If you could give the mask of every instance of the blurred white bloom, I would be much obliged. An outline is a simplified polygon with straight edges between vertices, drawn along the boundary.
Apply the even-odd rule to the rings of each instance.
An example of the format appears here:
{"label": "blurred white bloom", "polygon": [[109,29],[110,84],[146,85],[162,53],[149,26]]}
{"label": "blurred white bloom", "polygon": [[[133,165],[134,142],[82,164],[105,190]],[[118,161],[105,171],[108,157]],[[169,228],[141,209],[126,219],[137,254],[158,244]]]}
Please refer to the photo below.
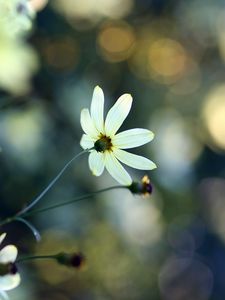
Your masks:
{"label": "blurred white bloom", "polygon": [[30,78],[33,73],[37,70],[38,64],[37,58],[36,54],[33,49],[22,41],[16,38],[9,36],[6,26],[0,26],[0,87],[14,94],[23,94],[29,91],[30,85]]}
{"label": "blurred white bloom", "polygon": [[8,34],[13,35],[24,33],[32,28],[32,19],[34,18],[35,14],[35,13],[28,0],[0,0],[0,26],[6,26],[7,30],[8,30]]}
{"label": "blurred white bloom", "polygon": [[[17,252],[18,254],[17,248],[13,245],[8,245],[6,246],[0,250],[0,296],[4,297],[3,298],[3,299],[7,299],[7,294],[4,292],[13,289],[19,285],[20,281],[20,276],[17,270],[15,263],[15,261],[17,257]],[[7,234],[4,233],[0,235],[0,244],[1,244]]]}
{"label": "blurred white bloom", "polygon": [[81,112],[81,126],[85,133],[82,138],[80,143],[83,149],[95,149],[90,150],[89,161],[89,166],[94,176],[100,176],[103,172],[105,166],[112,177],[122,184],[126,185],[130,185],[132,181],[131,177],[119,162],[118,160],[131,167],[142,170],[151,170],[157,167],[156,165],[148,159],[128,152],[120,149],[127,149],[137,147],[145,144],[149,142],[153,139],[154,135],[152,132],[146,129],[139,129],[141,128],[132,129],[116,134],[127,116],[130,110],[132,103],[132,98],[130,94],[125,94],[121,96],[109,111],[104,122],[104,95],[102,89],[97,86],[94,90],[91,106],[91,115],[88,109],[83,109]]}

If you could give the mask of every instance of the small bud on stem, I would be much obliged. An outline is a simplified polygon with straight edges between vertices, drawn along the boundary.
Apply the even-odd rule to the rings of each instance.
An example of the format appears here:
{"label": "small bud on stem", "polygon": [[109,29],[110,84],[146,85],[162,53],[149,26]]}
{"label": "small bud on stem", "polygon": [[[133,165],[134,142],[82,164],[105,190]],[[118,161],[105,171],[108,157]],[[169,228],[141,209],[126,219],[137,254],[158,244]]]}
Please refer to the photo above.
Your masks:
{"label": "small bud on stem", "polygon": [[142,181],[140,182],[132,182],[132,184],[127,188],[134,194],[135,194],[147,196],[151,194],[152,194],[152,183],[151,185],[150,180],[146,174],[142,179]]}
{"label": "small bud on stem", "polygon": [[83,254],[80,252],[70,254],[63,252],[62,252],[55,256],[55,257],[58,263],[66,266],[73,267],[79,269],[80,269],[84,266],[85,262],[85,258]]}

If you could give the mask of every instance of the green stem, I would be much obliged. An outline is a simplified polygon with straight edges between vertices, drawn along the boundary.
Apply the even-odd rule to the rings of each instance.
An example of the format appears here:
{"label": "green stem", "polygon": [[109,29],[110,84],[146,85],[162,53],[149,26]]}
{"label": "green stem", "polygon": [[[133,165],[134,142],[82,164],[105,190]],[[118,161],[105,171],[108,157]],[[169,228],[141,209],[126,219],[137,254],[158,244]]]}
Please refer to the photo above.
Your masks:
{"label": "green stem", "polygon": [[58,208],[60,207],[84,200],[90,198],[95,195],[99,193],[105,192],[111,190],[121,188],[128,188],[125,186],[113,186],[94,192],[78,197],[75,198],[71,200],[57,204],[41,209],[31,211],[26,213],[21,216],[24,217],[25,217],[48,211],[52,209]]}
{"label": "green stem", "polygon": [[26,261],[41,259],[56,259],[57,255],[57,254],[55,255],[46,255],[30,256],[22,257],[17,259],[16,262],[16,263],[20,263]]}
{"label": "green stem", "polygon": [[70,166],[72,162],[80,156],[89,151],[91,149],[88,149],[84,150],[76,155],[68,162],[66,164],[61,170],[54,178],[49,184],[34,200],[27,206],[19,212],[18,211],[17,216],[21,216],[26,212],[29,210],[39,202],[43,197],[58,180],[69,166]]}
{"label": "green stem", "polygon": [[15,220],[15,216],[11,217],[10,217],[6,219],[1,222],[0,221],[0,226],[2,226],[12,222]]}
{"label": "green stem", "polygon": [[[85,195],[78,197],[75,198],[71,200],[57,204],[44,208],[36,210],[28,211],[30,212],[25,212],[19,216],[22,218],[34,215],[40,213],[44,212],[67,205],[84,200],[90,198],[95,195],[99,193],[102,193],[110,190],[117,189],[127,189],[127,186],[122,186],[114,186],[102,189]],[[18,214],[15,215],[15,216],[8,218],[0,223],[0,226],[4,225],[17,220],[18,218]]]}

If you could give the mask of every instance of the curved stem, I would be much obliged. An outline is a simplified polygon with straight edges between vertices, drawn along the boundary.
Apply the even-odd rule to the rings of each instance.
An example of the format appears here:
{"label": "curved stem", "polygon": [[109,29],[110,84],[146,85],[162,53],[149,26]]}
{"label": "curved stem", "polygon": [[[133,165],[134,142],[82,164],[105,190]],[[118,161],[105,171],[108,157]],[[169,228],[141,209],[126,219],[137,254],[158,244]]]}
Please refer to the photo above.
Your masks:
{"label": "curved stem", "polygon": [[81,152],[73,157],[61,170],[49,184],[32,202],[27,206],[19,212],[18,211],[17,216],[20,216],[27,212],[29,210],[38,203],[41,199],[51,188],[62,175],[65,171],[70,165],[74,160],[83,154],[89,151],[91,149],[86,149]]}
{"label": "curved stem", "polygon": [[71,200],[64,202],[53,205],[45,208],[31,211],[23,214],[22,216],[25,217],[33,215],[44,212],[67,205],[77,202],[81,201],[82,200],[90,198],[94,195],[111,190],[121,188],[128,188],[125,186],[113,186],[94,192],[78,197],[75,198]]}
{"label": "curved stem", "polygon": [[[60,203],[44,208],[27,212],[22,213],[22,214],[19,216],[23,218],[26,217],[40,213],[53,209],[67,205],[84,200],[90,198],[95,195],[99,193],[100,193],[115,189],[128,189],[128,187],[126,186],[122,186],[114,186],[102,189],[85,195],[78,197],[75,198],[65,202]],[[0,223],[0,226],[4,225],[17,220],[18,218],[18,214],[14,216],[9,218],[8,218]]]}
{"label": "curved stem", "polygon": [[15,217],[14,220],[17,221],[24,223],[32,232],[36,240],[36,241],[40,241],[41,240],[41,236],[38,230],[28,221],[21,217]]}

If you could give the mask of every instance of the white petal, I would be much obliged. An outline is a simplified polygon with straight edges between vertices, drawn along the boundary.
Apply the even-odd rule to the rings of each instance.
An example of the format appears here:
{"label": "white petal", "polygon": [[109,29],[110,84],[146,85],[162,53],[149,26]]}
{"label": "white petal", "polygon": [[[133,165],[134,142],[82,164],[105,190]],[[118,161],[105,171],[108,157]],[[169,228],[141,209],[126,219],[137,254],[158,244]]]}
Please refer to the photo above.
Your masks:
{"label": "white petal", "polygon": [[81,116],[80,120],[82,128],[86,134],[93,138],[97,138],[99,133],[94,125],[92,120],[88,109],[83,109],[81,112]]}
{"label": "white petal", "polygon": [[16,287],[20,284],[21,279],[19,273],[17,273],[13,275],[12,274],[4,275],[5,276],[0,276],[0,290],[1,290],[5,291],[10,290]]}
{"label": "white petal", "polygon": [[81,139],[80,144],[83,149],[90,149],[94,147],[94,139],[93,139],[89,136],[85,134],[83,134]]}
{"label": "white petal", "polygon": [[105,152],[105,165],[107,170],[113,178],[121,184],[124,185],[129,186],[132,182],[132,180],[130,176],[120,163],[119,163],[112,152]]}
{"label": "white petal", "polygon": [[103,173],[104,169],[104,155],[105,154],[101,153],[95,151],[92,151],[89,156],[88,162],[89,160],[89,166],[94,176],[99,176]]}
{"label": "white petal", "polygon": [[6,233],[4,233],[0,235],[0,245],[4,239],[6,235]]}
{"label": "white petal", "polygon": [[132,98],[130,94],[123,94],[117,101],[109,111],[106,117],[105,126],[105,131],[107,136],[111,136],[111,137],[115,134],[122,124],[129,113],[132,103]]}
{"label": "white petal", "polygon": [[9,300],[9,298],[6,292],[2,291],[0,291],[0,296],[1,296],[3,300]]}
{"label": "white petal", "polygon": [[146,129],[142,129],[136,128],[134,129],[132,129],[121,132],[112,137],[112,143],[115,147],[123,149],[127,149],[137,147],[145,144],[151,141],[154,137],[154,133]]}
{"label": "white petal", "polygon": [[104,133],[104,95],[102,89],[98,86],[96,86],[94,90],[91,105],[91,117],[93,121],[95,126],[98,130],[99,132]]}
{"label": "white petal", "polygon": [[123,163],[131,167],[142,170],[151,170],[157,168],[155,164],[150,160],[144,157],[130,153],[126,151],[118,149],[114,149],[113,153],[115,154],[116,158],[120,160]]}
{"label": "white petal", "polygon": [[18,253],[17,248],[13,245],[8,245],[4,247],[0,252],[0,263],[5,263],[14,262],[16,259]]}

